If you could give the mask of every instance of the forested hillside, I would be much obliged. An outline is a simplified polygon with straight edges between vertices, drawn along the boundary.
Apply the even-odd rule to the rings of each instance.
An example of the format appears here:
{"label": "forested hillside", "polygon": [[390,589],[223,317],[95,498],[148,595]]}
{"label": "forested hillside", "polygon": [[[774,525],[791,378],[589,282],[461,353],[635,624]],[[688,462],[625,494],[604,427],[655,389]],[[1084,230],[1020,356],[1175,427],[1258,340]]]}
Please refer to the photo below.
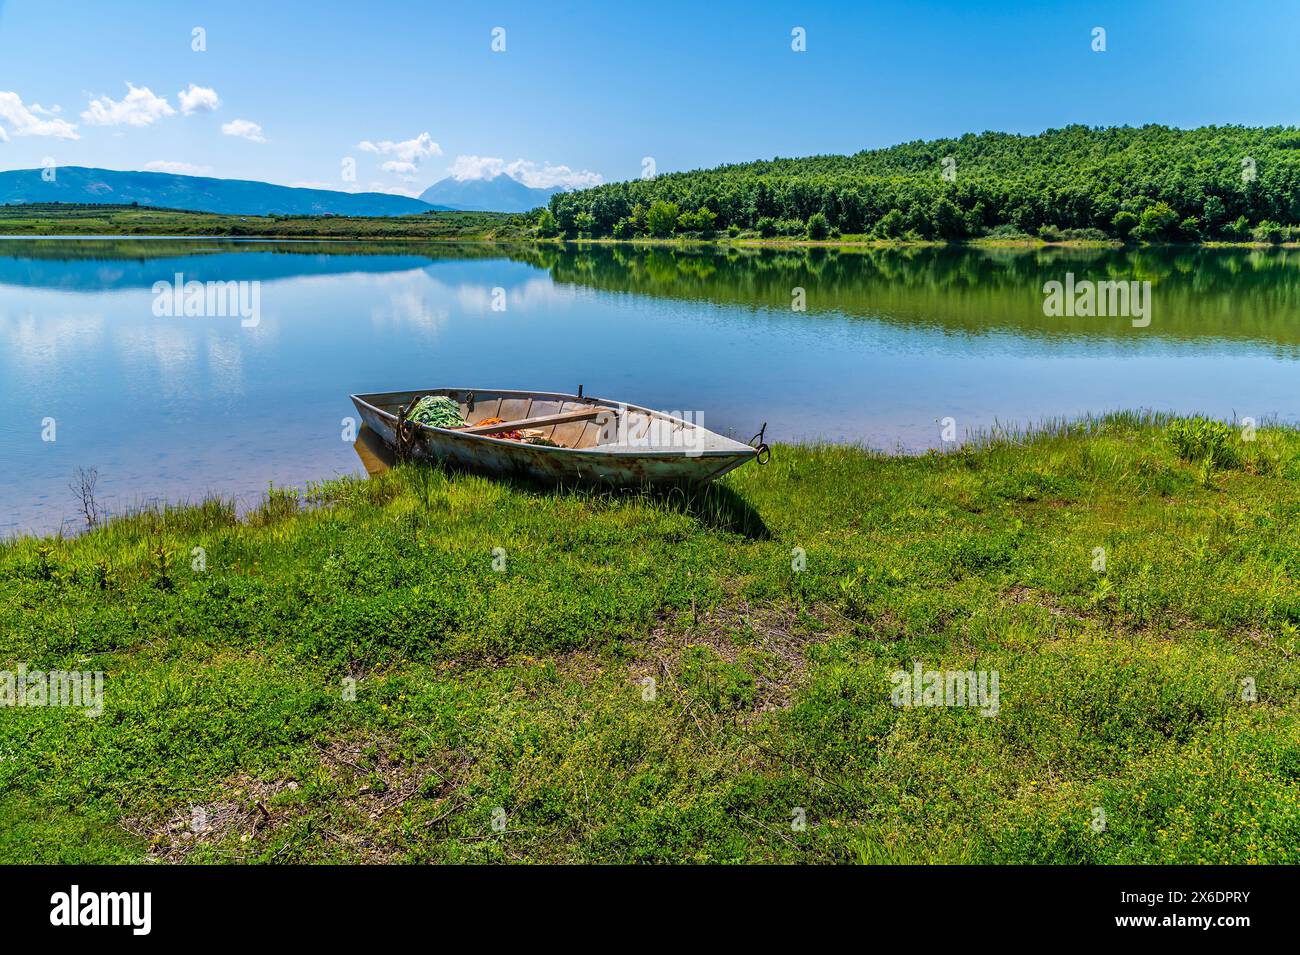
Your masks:
{"label": "forested hillside", "polygon": [[618,183],[553,196],[548,209],[535,216],[540,235],[659,236],[724,232],[823,238],[837,233],[939,239],[1025,233],[1048,237],[1132,238],[1145,241],[1256,240],[1274,242],[1289,238],[1300,221],[1300,128],[1207,127],[1185,130],[1156,126],[1095,128],[1075,126],[1028,136],[992,132],[834,156],[761,161]]}

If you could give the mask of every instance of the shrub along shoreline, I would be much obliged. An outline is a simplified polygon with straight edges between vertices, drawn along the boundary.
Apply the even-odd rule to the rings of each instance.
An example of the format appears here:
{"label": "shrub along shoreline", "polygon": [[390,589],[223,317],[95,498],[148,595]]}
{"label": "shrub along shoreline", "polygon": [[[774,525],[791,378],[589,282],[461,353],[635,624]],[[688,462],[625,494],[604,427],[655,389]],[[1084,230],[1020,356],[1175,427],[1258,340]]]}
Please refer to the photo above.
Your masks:
{"label": "shrub along shoreline", "polygon": [[[878,231],[859,233],[823,232],[799,221],[782,233],[748,229],[674,230],[664,235],[633,231],[620,237],[572,229],[568,233],[544,224],[546,210],[517,214],[447,212],[398,217],[286,216],[245,217],[145,207],[54,204],[0,207],[0,238],[58,241],[62,239],[117,239],[173,237],[180,241],[205,238],[329,243],[371,247],[419,243],[545,247],[561,243],[618,245],[754,247],[903,248],[950,246],[995,247],[1117,247],[1140,244],[1131,234],[1125,241],[1096,230],[1041,229],[1033,234],[1013,228],[991,229],[960,237],[925,237],[911,229],[894,236]],[[1297,230],[1262,233],[1257,239],[1249,228],[1236,238],[1166,236],[1143,240],[1142,245],[1209,247],[1300,247]]]}
{"label": "shrub along shoreline", "polygon": [[[701,496],[543,492],[417,466],[275,494],[244,521],[221,501],[122,518],[73,540],[24,538],[0,543],[0,671],[104,671],[102,716],[52,706],[0,708],[0,860],[7,862],[770,861],[1147,863],[1300,861],[1300,430],[1268,426],[1248,434],[1210,422],[1118,415],[935,454],[891,457],[846,447],[777,447],[771,466],[743,468]],[[969,706],[895,705],[893,675],[923,671],[997,674],[997,715]]]}

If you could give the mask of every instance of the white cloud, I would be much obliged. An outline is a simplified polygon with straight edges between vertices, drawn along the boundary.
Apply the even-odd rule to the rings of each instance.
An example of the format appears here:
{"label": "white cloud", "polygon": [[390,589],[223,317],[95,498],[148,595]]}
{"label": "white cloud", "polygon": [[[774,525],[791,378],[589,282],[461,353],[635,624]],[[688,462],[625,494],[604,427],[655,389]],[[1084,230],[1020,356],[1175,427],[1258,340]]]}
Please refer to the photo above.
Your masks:
{"label": "white cloud", "polygon": [[220,106],[220,100],[214,89],[200,87],[191,83],[186,90],[181,91],[177,94],[182,113],[187,116],[200,111],[214,111]]}
{"label": "white cloud", "polygon": [[415,163],[398,161],[389,161],[383,163],[380,167],[383,171],[405,176],[412,176],[418,171],[418,167]]}
{"label": "white cloud", "polygon": [[3,127],[0,127],[0,142],[7,142],[9,138]]}
{"label": "white cloud", "polygon": [[600,174],[586,170],[576,171],[565,165],[539,164],[529,160],[519,159],[509,163],[500,158],[468,155],[459,155],[448,169],[449,175],[459,181],[478,179],[488,179],[504,173],[522,184],[534,188],[550,188],[581,189],[601,184],[604,180]]}
{"label": "white cloud", "polygon": [[417,165],[421,159],[442,155],[442,150],[438,143],[434,142],[427,131],[412,139],[398,142],[386,140],[376,143],[369,141],[361,141],[356,148],[379,155],[392,156],[401,163]]}
{"label": "white cloud", "polygon": [[262,127],[258,124],[244,119],[237,119],[221,126],[222,133],[226,135],[244,138],[257,143],[263,143],[267,141],[264,137]]}
{"label": "white cloud", "polygon": [[179,175],[208,176],[212,173],[211,167],[198,165],[180,161],[154,160],[145,164],[143,168],[147,171],[170,173]]}
{"label": "white cloud", "polygon": [[[8,125],[15,136],[49,136],[57,138],[75,140],[80,138],[74,125],[62,119],[54,118],[41,119],[40,116],[51,117],[57,110],[46,110],[38,104],[33,104],[30,108],[24,105],[17,93],[0,91],[0,120]],[[5,129],[0,125],[0,140],[8,140]]]}
{"label": "white cloud", "polygon": [[128,95],[118,102],[106,96],[91,100],[81,117],[87,124],[108,126],[125,125],[137,127],[147,126],[160,119],[174,115],[175,111],[166,98],[157,96],[147,87],[136,87],[128,81]]}

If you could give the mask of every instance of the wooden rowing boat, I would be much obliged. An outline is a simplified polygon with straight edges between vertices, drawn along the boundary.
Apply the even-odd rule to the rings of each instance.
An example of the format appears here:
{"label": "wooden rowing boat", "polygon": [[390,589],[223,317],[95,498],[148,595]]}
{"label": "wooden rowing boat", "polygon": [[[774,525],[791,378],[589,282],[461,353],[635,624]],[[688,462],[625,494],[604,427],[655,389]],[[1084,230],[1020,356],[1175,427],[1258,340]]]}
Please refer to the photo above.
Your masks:
{"label": "wooden rowing boat", "polygon": [[[570,484],[636,485],[708,482],[767,452],[760,435],[755,447],[715,433],[693,422],[650,409],[576,394],[456,388],[410,391],[355,395],[350,398],[367,426],[401,457],[422,458],[488,474]],[[442,429],[405,419],[409,410],[423,396],[446,396],[457,403],[467,427]],[[522,432],[528,440],[500,436]],[[498,423],[483,425],[482,421],[499,418]],[[541,438],[548,443],[528,443]]]}

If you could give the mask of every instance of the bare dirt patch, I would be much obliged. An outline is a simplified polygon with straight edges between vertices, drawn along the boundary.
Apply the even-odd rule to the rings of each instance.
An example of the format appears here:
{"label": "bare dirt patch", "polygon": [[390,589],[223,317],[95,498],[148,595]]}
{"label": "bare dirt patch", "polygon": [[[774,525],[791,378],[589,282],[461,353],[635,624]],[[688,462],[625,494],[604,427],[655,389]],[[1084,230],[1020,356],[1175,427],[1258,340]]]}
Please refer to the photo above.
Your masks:
{"label": "bare dirt patch", "polygon": [[[436,766],[430,761],[405,759],[395,744],[387,740],[337,739],[318,747],[326,785],[338,793],[330,799],[331,809],[325,816],[312,815],[311,826],[322,838],[339,843],[353,860],[367,862],[393,862],[401,853],[385,833],[397,811],[413,799],[429,800],[426,811],[432,811],[431,825],[450,816],[457,807],[458,782],[466,766]],[[260,853],[270,837],[280,834],[311,811],[311,806],[284,795],[302,788],[298,781],[285,777],[266,782],[241,773],[220,789],[226,797],[178,806],[164,820],[128,819],[123,827],[148,842],[148,858],[154,862],[185,863],[199,850],[210,848],[234,862],[245,861]]]}
{"label": "bare dirt patch", "polygon": [[148,858],[154,862],[183,863],[200,848],[218,846],[236,838],[240,844],[257,845],[259,840],[282,826],[288,817],[284,810],[272,807],[274,800],[283,792],[297,789],[299,784],[293,780],[285,779],[268,782],[242,774],[227,784],[228,798],[177,806],[166,820],[128,819],[123,824],[128,831],[148,842]]}
{"label": "bare dirt patch", "polygon": [[802,683],[808,664],[806,649],[809,645],[825,640],[832,631],[830,623],[822,617],[788,608],[761,607],[740,603],[702,612],[685,630],[664,620],[653,629],[648,639],[638,646],[638,654],[628,667],[637,682],[648,676],[674,678],[682,653],[692,647],[705,646],[726,662],[759,662],[754,671],[757,694],[755,712],[773,711],[788,706],[796,687]]}

